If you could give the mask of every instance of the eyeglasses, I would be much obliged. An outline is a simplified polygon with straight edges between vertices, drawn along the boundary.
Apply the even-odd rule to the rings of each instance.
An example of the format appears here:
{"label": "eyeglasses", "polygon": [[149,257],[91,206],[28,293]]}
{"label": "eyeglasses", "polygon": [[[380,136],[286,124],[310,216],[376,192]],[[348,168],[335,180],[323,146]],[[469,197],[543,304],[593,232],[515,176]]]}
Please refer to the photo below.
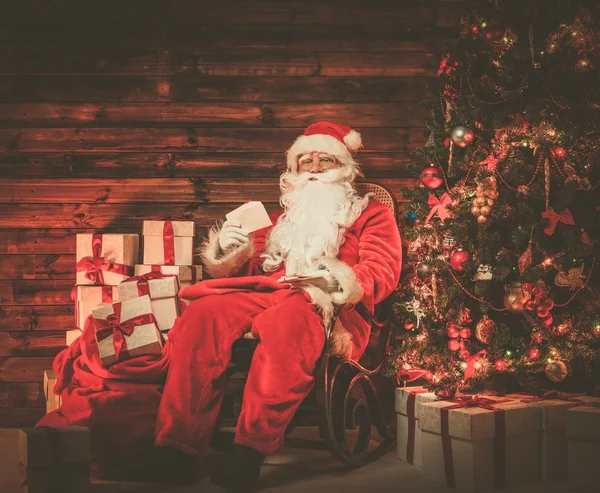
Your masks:
{"label": "eyeglasses", "polygon": [[312,153],[306,154],[300,158],[299,163],[299,168],[302,170],[308,170],[313,169],[315,166],[319,169],[330,169],[339,166],[339,163],[336,158],[327,154]]}

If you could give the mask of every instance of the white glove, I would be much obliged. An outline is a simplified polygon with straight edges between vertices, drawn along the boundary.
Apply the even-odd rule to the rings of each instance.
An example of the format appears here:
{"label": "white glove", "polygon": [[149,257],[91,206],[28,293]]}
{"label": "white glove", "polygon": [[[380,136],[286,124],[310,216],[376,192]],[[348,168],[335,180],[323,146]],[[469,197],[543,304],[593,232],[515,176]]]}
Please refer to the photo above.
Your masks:
{"label": "white glove", "polygon": [[224,223],[218,237],[220,249],[224,252],[226,252],[231,249],[245,246],[250,242],[249,233],[247,230],[241,227],[241,223],[237,221],[231,221],[227,220]]}

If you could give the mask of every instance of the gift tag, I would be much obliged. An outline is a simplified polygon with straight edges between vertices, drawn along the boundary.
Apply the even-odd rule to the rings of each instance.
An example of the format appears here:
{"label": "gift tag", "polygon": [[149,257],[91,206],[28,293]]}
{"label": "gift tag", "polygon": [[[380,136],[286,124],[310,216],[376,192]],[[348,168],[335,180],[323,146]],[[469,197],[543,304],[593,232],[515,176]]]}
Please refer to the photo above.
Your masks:
{"label": "gift tag", "polygon": [[225,215],[227,219],[233,221],[237,221],[241,223],[242,227],[251,233],[258,230],[271,225],[272,222],[262,202],[255,201],[251,201],[246,203]]}

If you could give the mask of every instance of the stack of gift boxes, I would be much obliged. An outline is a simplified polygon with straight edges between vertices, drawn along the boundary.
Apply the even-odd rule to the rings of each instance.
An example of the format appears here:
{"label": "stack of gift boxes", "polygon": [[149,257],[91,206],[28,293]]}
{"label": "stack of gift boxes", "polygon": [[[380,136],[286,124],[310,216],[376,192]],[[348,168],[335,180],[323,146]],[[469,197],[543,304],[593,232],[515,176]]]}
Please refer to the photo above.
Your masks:
{"label": "stack of gift boxes", "polygon": [[539,481],[568,481],[570,486],[584,492],[597,491],[597,458],[600,454],[600,398],[552,391],[536,397],[523,394],[510,394],[506,396],[468,396],[442,400],[422,387],[396,388],[396,402],[398,441],[398,458],[422,468],[423,475],[432,480],[469,491],[484,491],[492,489],[533,483]]}
{"label": "stack of gift boxes", "polygon": [[[76,234],[76,284],[72,291],[72,298],[75,303],[75,329],[67,332],[67,346],[71,345],[81,334],[87,319],[92,316],[101,360],[107,367],[118,361],[145,354],[160,354],[164,340],[183,307],[178,297],[179,290],[202,279],[202,269],[200,265],[193,265],[195,232],[194,223],[190,221],[153,220],[143,222],[143,263],[139,265],[139,234]],[[48,412],[60,407],[60,398],[49,389],[54,386],[55,378],[52,371],[46,371],[44,382]]]}

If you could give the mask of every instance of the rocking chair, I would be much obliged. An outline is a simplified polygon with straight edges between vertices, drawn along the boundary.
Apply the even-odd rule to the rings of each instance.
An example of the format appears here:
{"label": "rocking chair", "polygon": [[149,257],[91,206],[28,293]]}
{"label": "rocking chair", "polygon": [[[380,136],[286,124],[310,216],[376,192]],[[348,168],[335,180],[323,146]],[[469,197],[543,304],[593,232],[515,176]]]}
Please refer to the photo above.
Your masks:
{"label": "rocking chair", "polygon": [[[314,388],[299,407],[286,431],[286,435],[297,426],[318,426],[320,436],[329,451],[346,465],[353,467],[360,467],[386,454],[395,445],[395,429],[393,415],[394,383],[380,374],[391,335],[391,303],[389,298],[376,305],[374,316],[360,303],[355,306],[356,311],[371,324],[371,334],[367,349],[358,362],[332,355],[330,343],[326,343],[323,353],[317,365]],[[235,434],[220,429],[224,427],[234,427],[240,412],[245,379],[250,367],[251,358],[259,341],[246,336],[234,343],[231,364],[227,371],[227,385],[213,441],[232,442]],[[397,219],[397,205],[394,195],[385,187],[371,182],[363,182],[354,184],[360,194],[374,193],[376,200],[391,208]],[[376,446],[370,448],[373,426],[380,437]],[[339,311],[339,307],[331,323],[332,328]],[[351,438],[349,430],[355,430]]]}

